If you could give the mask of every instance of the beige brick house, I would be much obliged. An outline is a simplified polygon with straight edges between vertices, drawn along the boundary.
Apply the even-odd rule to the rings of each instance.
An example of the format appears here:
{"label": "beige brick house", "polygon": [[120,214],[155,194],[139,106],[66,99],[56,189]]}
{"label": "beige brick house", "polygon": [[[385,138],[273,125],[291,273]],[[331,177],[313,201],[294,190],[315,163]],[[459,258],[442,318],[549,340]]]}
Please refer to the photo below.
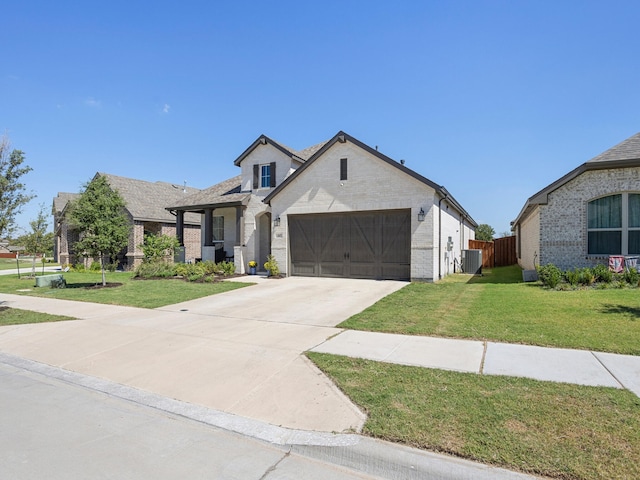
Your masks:
{"label": "beige brick house", "polygon": [[554,264],[563,270],[591,266],[598,263],[606,264],[610,255],[640,256],[640,132],[581,165],[561,178],[541,190],[528,199],[518,216],[511,224],[517,239],[517,253],[519,264],[526,269],[532,269],[539,265]]}
{"label": "beige brick house", "polygon": [[[199,191],[198,189],[162,182],[151,182],[102,173],[97,173],[95,177],[104,176],[111,187],[119,192],[126,204],[126,212],[131,224],[128,246],[118,256],[119,267],[125,269],[135,268],[142,260],[143,255],[139,246],[143,243],[145,233],[176,235],[176,217],[167,211],[164,207]],[[73,246],[78,239],[78,234],[68,222],[66,217],[67,205],[80,194],[60,192],[53,200],[53,208],[55,235],[54,255],[56,260],[62,264],[73,264],[80,260]],[[183,218],[183,242],[186,260],[201,257],[200,242],[200,215],[190,214]]]}
{"label": "beige brick house", "polygon": [[260,269],[269,253],[274,254],[282,273],[287,275],[419,280],[432,281],[453,272],[454,262],[474,237],[476,223],[446,189],[343,132],[338,132],[333,138],[298,152],[261,134],[234,162],[242,171],[239,175],[177,202],[169,208],[178,217],[178,233],[180,237],[181,218],[190,213],[202,214],[202,258],[216,260],[223,258],[233,259],[239,272],[246,272],[249,261],[256,260]]}

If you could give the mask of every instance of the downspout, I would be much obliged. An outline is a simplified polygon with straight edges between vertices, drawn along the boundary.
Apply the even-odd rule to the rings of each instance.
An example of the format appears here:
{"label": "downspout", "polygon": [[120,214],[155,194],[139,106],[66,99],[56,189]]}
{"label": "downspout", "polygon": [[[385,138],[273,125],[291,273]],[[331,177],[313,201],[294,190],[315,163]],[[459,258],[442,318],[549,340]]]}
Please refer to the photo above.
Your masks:
{"label": "downspout", "polygon": [[438,203],[439,213],[439,244],[438,253],[439,257],[438,262],[438,280],[441,280],[442,276],[441,272],[442,256],[442,231],[441,220],[442,216],[441,214],[442,210],[441,209],[441,205],[442,201],[446,199],[448,195],[445,193],[443,197],[440,198]]}

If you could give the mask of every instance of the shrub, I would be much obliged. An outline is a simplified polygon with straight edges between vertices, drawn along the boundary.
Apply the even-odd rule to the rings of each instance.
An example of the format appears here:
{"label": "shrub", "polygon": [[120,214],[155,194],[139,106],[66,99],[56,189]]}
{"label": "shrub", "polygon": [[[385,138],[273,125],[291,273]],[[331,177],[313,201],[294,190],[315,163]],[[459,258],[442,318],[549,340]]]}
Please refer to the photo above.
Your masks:
{"label": "shrub", "polygon": [[612,282],[613,278],[613,272],[610,271],[608,267],[602,264],[597,264],[599,265],[594,266],[592,270],[595,277],[595,282],[602,282],[608,284]]}
{"label": "shrub", "polygon": [[102,269],[100,262],[94,260],[91,264],[89,270],[91,272],[100,272]]}
{"label": "shrub", "polygon": [[630,285],[635,287],[639,285],[640,279],[640,273],[634,268],[627,268],[622,275],[625,282],[626,282]]}
{"label": "shrub", "polygon": [[226,261],[218,264],[221,273],[218,273],[224,276],[230,276],[235,274],[236,268],[234,263],[232,262],[226,262]]}
{"label": "shrub", "polygon": [[268,271],[270,276],[278,276],[279,274],[279,268],[276,260],[274,256],[270,254],[267,258],[267,262],[264,263],[264,268]]}
{"label": "shrub", "polygon": [[556,288],[561,281],[563,277],[562,273],[558,267],[552,264],[547,264],[546,266],[537,266],[538,276],[543,285],[552,288]]}
{"label": "shrub", "polygon": [[199,263],[203,269],[205,273],[205,274],[210,275],[216,274],[221,270],[219,266],[214,262],[210,260],[209,260]]}
{"label": "shrub", "polygon": [[581,272],[578,268],[573,270],[569,270],[565,272],[564,276],[569,284],[574,287],[578,285],[578,283],[580,283],[581,276]]}
{"label": "shrub", "polygon": [[592,269],[587,267],[583,268],[580,272],[580,277],[579,281],[581,285],[589,286],[593,285],[595,282],[595,275]]}
{"label": "shrub", "polygon": [[142,249],[144,256],[144,261],[147,262],[151,261],[152,262],[160,259],[164,259],[173,255],[176,248],[180,246],[179,242],[175,236],[150,234],[144,235],[144,243],[138,247]]}
{"label": "shrub", "polygon": [[136,270],[135,277],[144,278],[167,278],[175,276],[176,272],[174,266],[164,261],[155,261],[151,262],[143,262]]}

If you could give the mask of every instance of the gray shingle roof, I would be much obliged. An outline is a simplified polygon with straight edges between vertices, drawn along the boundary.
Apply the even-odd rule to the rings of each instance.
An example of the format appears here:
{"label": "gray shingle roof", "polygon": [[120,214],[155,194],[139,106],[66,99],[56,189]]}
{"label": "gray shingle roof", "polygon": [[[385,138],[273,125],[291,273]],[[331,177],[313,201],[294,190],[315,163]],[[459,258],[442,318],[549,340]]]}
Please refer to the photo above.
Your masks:
{"label": "gray shingle roof", "polygon": [[191,211],[199,211],[205,207],[209,207],[229,205],[239,205],[247,201],[250,197],[250,193],[241,193],[241,176],[239,175],[193,194],[183,198],[171,205],[166,206],[167,209],[173,210],[177,209]]}
{"label": "gray shingle roof", "polygon": [[[126,208],[135,220],[175,223],[176,219],[165,207],[178,202],[189,195],[201,191],[196,188],[162,182],[151,182],[123,177],[104,173],[97,174],[105,177],[111,187],[120,193],[126,204]],[[185,215],[185,223],[200,224],[200,216],[195,214]]]}
{"label": "gray shingle roof", "polygon": [[638,133],[625,140],[588,161],[587,163],[638,159],[640,159],[640,133]]}
{"label": "gray shingle roof", "polygon": [[79,197],[79,193],[58,192],[57,196],[53,200],[53,214],[58,214],[62,212],[70,200],[74,200]]}
{"label": "gray shingle roof", "polygon": [[330,141],[328,140],[317,144],[298,151],[292,152],[297,156],[305,160],[305,161],[312,157],[312,156],[326,144]]}
{"label": "gray shingle roof", "polygon": [[579,166],[559,179],[544,188],[529,198],[516,218],[511,225],[516,225],[529,215],[536,205],[547,204],[549,194],[580,175],[586,171],[640,166],[640,133],[637,133],[611,148]]}

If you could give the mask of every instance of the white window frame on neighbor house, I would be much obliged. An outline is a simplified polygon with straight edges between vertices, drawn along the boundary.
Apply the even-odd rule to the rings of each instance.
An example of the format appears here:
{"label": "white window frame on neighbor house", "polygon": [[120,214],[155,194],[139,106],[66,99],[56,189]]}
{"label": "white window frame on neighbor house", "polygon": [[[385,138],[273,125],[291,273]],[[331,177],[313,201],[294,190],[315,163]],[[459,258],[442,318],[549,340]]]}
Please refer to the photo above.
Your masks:
{"label": "white window frame on neighbor house", "polygon": [[[640,255],[640,192],[621,192],[596,198],[587,202],[587,251],[589,255]],[[601,241],[603,245],[599,248],[595,245],[599,233],[606,234],[619,234],[619,239],[614,239],[616,246],[612,247],[613,241]],[[613,202],[617,196],[620,200],[620,205],[608,204],[606,200]],[[611,221],[607,221],[602,217],[606,215],[611,216]],[[635,248],[630,240],[631,236],[635,237]]]}
{"label": "white window frame on neighbor house", "polygon": [[272,176],[271,168],[271,164],[260,164],[260,188],[271,188],[271,174]]}

